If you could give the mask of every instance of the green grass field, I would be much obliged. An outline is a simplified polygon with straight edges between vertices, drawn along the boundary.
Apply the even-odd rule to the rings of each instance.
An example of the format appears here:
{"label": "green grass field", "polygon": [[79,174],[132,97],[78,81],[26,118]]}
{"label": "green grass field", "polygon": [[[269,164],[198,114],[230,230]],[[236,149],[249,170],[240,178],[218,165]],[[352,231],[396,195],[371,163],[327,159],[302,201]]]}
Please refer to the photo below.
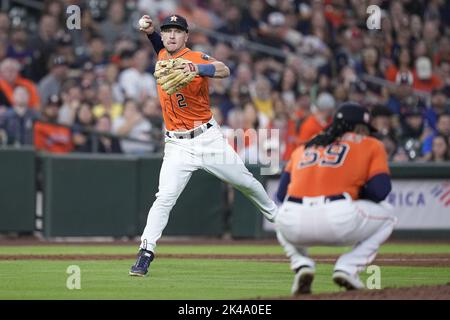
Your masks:
{"label": "green grass field", "polygon": [[[0,299],[191,299],[251,299],[263,297],[289,296],[293,275],[287,262],[270,262],[233,259],[217,259],[167,258],[161,257],[152,263],[149,277],[143,278],[128,277],[129,267],[134,263],[134,259],[100,260],[0,260]],[[445,267],[419,267],[381,266],[381,287],[411,286],[425,284],[443,284],[449,281],[449,269]],[[136,253],[136,246],[125,245],[117,246],[106,246],[58,245],[56,246],[8,246],[0,247],[0,256],[5,255],[53,255],[72,254],[81,255],[98,254],[119,255]],[[164,244],[157,249],[160,254],[249,254],[271,255],[282,254],[282,248],[276,245],[181,245]],[[387,244],[379,252],[384,253],[450,253],[450,245],[440,244]],[[313,286],[314,293],[340,291],[331,281],[332,264],[318,264],[317,271]],[[78,265],[81,271],[81,290],[68,290],[65,284],[69,276],[66,271],[70,265]],[[320,248],[311,249],[311,254],[333,254],[343,252],[345,248]],[[367,278],[368,274],[361,272],[361,279]]]}

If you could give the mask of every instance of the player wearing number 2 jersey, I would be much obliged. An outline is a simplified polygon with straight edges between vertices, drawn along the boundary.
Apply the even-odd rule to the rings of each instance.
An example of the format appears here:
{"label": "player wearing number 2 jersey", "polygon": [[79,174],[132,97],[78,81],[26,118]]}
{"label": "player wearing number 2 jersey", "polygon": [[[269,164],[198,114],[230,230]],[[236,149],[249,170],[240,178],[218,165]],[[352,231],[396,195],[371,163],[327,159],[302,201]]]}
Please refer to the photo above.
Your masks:
{"label": "player wearing number 2 jersey", "polygon": [[[206,123],[211,119],[212,115],[210,109],[208,79],[207,77],[196,77],[189,85],[172,95],[168,94],[158,86],[158,93],[160,98],[164,121],[167,130],[172,131],[184,131],[193,129],[196,123]],[[200,52],[191,51],[190,49],[185,48],[178,53],[172,56],[164,49],[159,52],[158,56],[158,60],[166,60],[170,58],[176,58],[181,57],[196,64],[210,64],[216,60]]]}
{"label": "player wearing number 2 jersey", "polygon": [[[131,267],[130,276],[143,276],[147,274],[150,263],[153,259],[157,241],[161,236],[163,230],[167,224],[170,212],[177,199],[185,187],[194,171],[202,169],[229,183],[238,189],[254,203],[268,220],[273,222],[277,211],[275,203],[269,198],[261,184],[252,176],[236,153],[227,142],[220,130],[219,126],[213,118],[210,109],[208,90],[208,77],[224,78],[229,76],[229,69],[221,62],[199,52],[194,52],[185,46],[188,38],[188,26],[186,20],[178,15],[173,15],[164,19],[161,25],[161,36],[154,31],[152,20],[147,15],[141,18],[150,24],[145,29],[141,28],[148,36],[155,50],[158,54],[158,60],[181,58],[191,61],[197,75],[187,86],[169,95],[158,84],[158,89],[166,130],[166,141],[163,162],[160,173],[158,194],[149,212],[146,226],[141,237],[141,244],[136,263]],[[197,200],[201,206],[201,199]]]}
{"label": "player wearing number 2 jersey", "polygon": [[348,289],[360,289],[364,287],[358,276],[358,272],[373,260],[379,247],[391,235],[396,219],[391,214],[390,206],[383,201],[391,189],[387,157],[382,143],[367,134],[373,129],[370,125],[370,113],[360,105],[346,103],[339,108],[330,127],[307,143],[294,151],[282,175],[277,196],[280,201],[284,201],[277,218],[277,237],[291,261],[291,268],[296,272],[292,289],[293,295],[311,292],[311,284],[314,277],[315,267],[314,261],[307,256],[306,247],[317,245],[355,245],[353,250],[341,256],[335,264],[333,279],[337,284]]}

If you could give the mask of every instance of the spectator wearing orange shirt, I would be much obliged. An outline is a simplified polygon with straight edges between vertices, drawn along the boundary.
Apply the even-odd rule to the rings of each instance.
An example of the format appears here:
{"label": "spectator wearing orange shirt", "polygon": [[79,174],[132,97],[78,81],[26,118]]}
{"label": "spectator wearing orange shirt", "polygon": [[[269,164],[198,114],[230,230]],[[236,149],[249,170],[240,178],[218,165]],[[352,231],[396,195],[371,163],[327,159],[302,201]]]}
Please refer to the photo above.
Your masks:
{"label": "spectator wearing orange shirt", "polygon": [[413,66],[412,61],[411,54],[408,48],[402,48],[397,56],[393,57],[393,63],[389,65],[385,72],[385,77],[387,81],[395,82],[399,74],[403,74],[407,73],[412,72],[413,68],[411,67]]}
{"label": "spectator wearing orange shirt", "polygon": [[210,15],[208,11],[202,8],[198,4],[199,0],[180,0],[175,13],[182,16],[186,18],[190,26],[195,25],[205,28],[210,29],[213,27],[213,22]]}
{"label": "spectator wearing orange shirt", "polygon": [[292,153],[297,147],[297,138],[298,130],[305,119],[305,113],[303,109],[297,108],[295,111],[289,114],[289,118],[287,120],[285,131],[283,138],[285,145],[284,153],[282,155],[282,160],[285,161],[289,160]]}
{"label": "spectator wearing orange shirt", "polygon": [[35,84],[31,80],[24,78],[19,75],[20,69],[20,65],[18,61],[14,59],[8,58],[2,61],[0,65],[0,105],[4,104],[5,105],[10,107],[14,105],[13,97],[14,89],[18,86],[22,86],[28,91],[29,97],[28,105],[35,109],[40,109],[40,100],[39,96],[38,91]]}
{"label": "spectator wearing orange shirt", "polygon": [[36,150],[45,151],[53,153],[68,153],[72,151],[74,147],[73,144],[71,131],[69,128],[58,125],[57,122],[59,108],[61,104],[58,96],[52,95],[49,99],[48,103],[43,107],[43,122],[37,121],[34,126],[34,142]]}
{"label": "spectator wearing orange shirt", "polygon": [[324,93],[320,93],[315,104],[311,108],[312,114],[307,117],[301,126],[299,133],[297,137],[297,142],[299,145],[303,144],[308,141],[317,134],[327,127],[331,122],[332,118],[335,108],[335,100],[332,95],[326,92],[322,92]]}
{"label": "spectator wearing orange shirt", "polygon": [[208,39],[206,35],[195,31],[195,27],[197,26],[202,28],[211,29],[213,28],[213,22],[210,13],[206,10],[202,8],[198,5],[198,0],[180,0],[176,9],[175,14],[185,17],[188,23],[194,30],[189,32],[190,35],[189,38],[190,43],[195,44],[208,44]]}

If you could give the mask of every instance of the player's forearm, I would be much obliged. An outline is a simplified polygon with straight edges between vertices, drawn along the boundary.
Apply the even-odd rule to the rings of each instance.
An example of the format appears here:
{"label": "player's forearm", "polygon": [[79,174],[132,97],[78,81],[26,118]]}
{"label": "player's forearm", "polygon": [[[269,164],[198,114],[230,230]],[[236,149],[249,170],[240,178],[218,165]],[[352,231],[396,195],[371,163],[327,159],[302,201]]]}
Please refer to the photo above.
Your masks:
{"label": "player's forearm", "polygon": [[229,68],[223,64],[224,63],[217,61],[215,61],[210,64],[197,64],[196,66],[198,70],[198,74],[201,76],[205,77],[218,78],[225,78],[229,76],[230,74]]}
{"label": "player's forearm", "polygon": [[219,61],[215,61],[211,64],[214,65],[215,69],[214,78],[225,78],[229,76],[230,75],[230,71],[228,67],[223,63]]}
{"label": "player's forearm", "polygon": [[152,44],[153,47],[156,53],[157,54],[158,54],[160,50],[164,48],[164,47],[160,34],[159,34],[155,31],[152,33],[147,35],[148,38]]}

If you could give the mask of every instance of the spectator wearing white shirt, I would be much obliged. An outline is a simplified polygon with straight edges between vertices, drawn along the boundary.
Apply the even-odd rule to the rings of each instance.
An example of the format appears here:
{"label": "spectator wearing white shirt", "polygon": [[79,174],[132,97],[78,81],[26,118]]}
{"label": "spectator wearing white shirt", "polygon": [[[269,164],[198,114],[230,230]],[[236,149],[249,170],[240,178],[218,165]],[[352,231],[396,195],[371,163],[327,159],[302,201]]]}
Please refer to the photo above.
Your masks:
{"label": "spectator wearing white shirt", "polygon": [[142,49],[135,52],[133,60],[133,66],[122,71],[119,77],[119,84],[123,89],[127,98],[133,99],[140,103],[144,102],[145,99],[149,97],[157,97],[156,81],[152,74],[146,72],[149,62],[148,51]]}
{"label": "spectator wearing white shirt", "polygon": [[131,99],[127,99],[124,103],[123,115],[117,118],[113,122],[112,132],[116,134],[125,137],[141,140],[142,142],[133,141],[122,139],[120,143],[124,153],[131,154],[139,154],[148,153],[154,150],[154,144],[152,143],[150,135],[152,127],[150,123],[143,115],[137,102]]}
{"label": "spectator wearing white shirt", "polygon": [[112,88],[113,98],[116,102],[123,103],[124,99],[124,94],[122,89],[119,83],[118,84],[119,67],[117,64],[111,63],[106,66],[105,73],[105,80],[109,83],[110,83]]}
{"label": "spectator wearing white shirt", "polygon": [[73,80],[69,80],[63,84],[61,92],[61,96],[63,103],[59,110],[58,117],[58,123],[65,124],[71,126],[74,122],[77,108],[79,107],[82,99],[85,94],[82,90],[79,84]]}

